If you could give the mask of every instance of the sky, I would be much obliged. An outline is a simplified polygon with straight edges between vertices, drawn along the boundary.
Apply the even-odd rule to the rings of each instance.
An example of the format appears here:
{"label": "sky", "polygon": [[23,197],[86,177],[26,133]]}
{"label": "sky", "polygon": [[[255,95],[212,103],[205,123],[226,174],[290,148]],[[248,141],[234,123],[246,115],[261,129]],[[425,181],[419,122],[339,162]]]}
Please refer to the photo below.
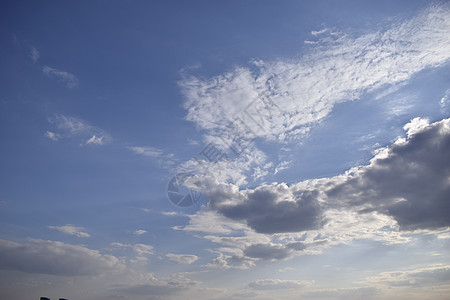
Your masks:
{"label": "sky", "polygon": [[0,298],[23,300],[42,297],[85,300],[222,299],[448,299],[450,295],[450,7],[449,1],[333,1],[329,0],[309,1],[138,1],[1,1],[0,15]]}

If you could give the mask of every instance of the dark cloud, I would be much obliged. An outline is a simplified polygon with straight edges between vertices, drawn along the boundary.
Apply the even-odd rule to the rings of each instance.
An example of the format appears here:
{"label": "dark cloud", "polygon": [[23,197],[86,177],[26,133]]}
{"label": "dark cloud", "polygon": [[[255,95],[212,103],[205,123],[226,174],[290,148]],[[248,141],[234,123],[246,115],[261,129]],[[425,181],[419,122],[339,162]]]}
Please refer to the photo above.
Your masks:
{"label": "dark cloud", "polygon": [[227,217],[234,220],[245,221],[247,225],[259,233],[266,233],[297,232],[319,228],[324,222],[321,206],[317,200],[317,192],[313,191],[307,191],[299,192],[292,190],[284,184],[257,187],[255,190],[249,190],[238,192],[226,187],[214,189],[208,193],[210,200],[210,208],[215,210]]}
{"label": "dark cloud", "polygon": [[249,246],[244,249],[244,254],[249,257],[253,258],[257,258],[265,260],[269,260],[276,259],[276,260],[283,259],[289,257],[292,251],[291,249],[287,248],[283,245],[265,244],[256,244]]}
{"label": "dark cloud", "polygon": [[[219,185],[210,191],[210,208],[233,220],[242,221],[257,232],[269,234],[278,233],[298,232],[321,228],[325,222],[324,211],[331,208],[356,210],[362,213],[376,211],[393,217],[398,223],[401,230],[432,229],[450,226],[450,153],[450,118],[429,125],[425,120],[416,118],[404,127],[408,130],[408,140],[397,141],[374,157],[369,165],[353,169],[348,174],[332,178],[323,178],[307,190],[300,190],[301,183],[290,186],[283,184],[264,185],[252,190],[239,191],[227,185]],[[277,252],[280,257],[287,255],[284,249]],[[246,251],[251,254],[256,248],[251,248]]]}
{"label": "dark cloud", "polygon": [[30,273],[36,273],[67,276],[98,275],[116,270],[120,270],[123,266],[119,260],[113,256],[100,254],[98,251],[89,249],[85,247],[76,245],[71,245],[55,241],[33,240],[27,244],[21,244],[4,240],[0,240],[0,269],[20,271]]}
{"label": "dark cloud", "polygon": [[330,204],[335,203],[355,207],[360,207],[362,213],[375,210],[394,217],[402,230],[431,229],[450,226],[450,164],[450,118],[422,128],[409,137],[406,142],[393,144],[384,157],[374,159],[370,165],[361,169],[342,183],[338,184],[326,192]]}

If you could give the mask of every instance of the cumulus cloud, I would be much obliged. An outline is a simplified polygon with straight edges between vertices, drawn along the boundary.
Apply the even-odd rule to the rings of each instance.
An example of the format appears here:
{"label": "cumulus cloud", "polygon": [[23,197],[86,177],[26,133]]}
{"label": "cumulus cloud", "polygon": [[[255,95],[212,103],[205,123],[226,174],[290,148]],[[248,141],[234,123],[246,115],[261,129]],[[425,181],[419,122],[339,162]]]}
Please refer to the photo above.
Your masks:
{"label": "cumulus cloud", "polygon": [[424,119],[416,118],[405,125],[406,137],[397,139],[392,145],[378,150],[368,165],[353,168],[343,174],[334,177],[309,180],[289,185],[282,183],[264,184],[254,188],[240,189],[237,185],[211,181],[205,183],[204,192],[211,201],[196,214],[189,216],[189,224],[175,229],[204,233],[203,238],[230,248],[218,248],[219,255],[207,266],[223,268],[247,268],[253,266],[257,260],[280,260],[303,254],[316,254],[333,245],[349,243],[356,239],[369,239],[388,244],[405,243],[411,240],[411,236],[417,230],[439,230],[450,226],[448,196],[450,192],[450,118],[432,123]]}
{"label": "cumulus cloud", "polygon": [[189,254],[179,254],[167,253],[166,256],[167,257],[171,260],[182,264],[191,264],[198,260],[199,259],[198,256]]}
{"label": "cumulus cloud", "polygon": [[59,70],[48,66],[44,66],[42,70],[43,70],[43,73],[49,77],[54,78],[61,82],[65,83],[68,88],[72,88],[77,87],[79,82],[76,76],[68,72]]}
{"label": "cumulus cloud", "polygon": [[205,192],[210,199],[209,208],[231,219],[245,222],[250,228],[260,233],[275,233],[300,232],[321,228],[327,221],[325,211],[344,206],[357,209],[362,213],[373,211],[393,217],[398,223],[401,229],[426,229],[450,226],[450,217],[446,213],[450,208],[448,197],[450,189],[450,118],[430,124],[425,120],[416,118],[404,126],[409,138],[397,140],[392,146],[380,150],[369,165],[352,169],[344,175],[318,180],[316,186],[305,189],[306,182],[291,185],[281,184],[263,185],[253,189],[239,190],[236,186],[229,184],[217,184]]}
{"label": "cumulus cloud", "polygon": [[208,264],[206,265],[207,267],[225,269],[248,269],[251,267],[255,266],[255,259],[253,259],[240,255],[224,255],[223,253],[219,253],[219,255]]}
{"label": "cumulus cloud", "polygon": [[233,185],[219,184],[204,192],[210,199],[209,207],[230,219],[245,221],[249,227],[260,233],[296,232],[314,229],[320,227],[324,221],[321,206],[316,197],[316,192],[302,191],[290,187],[283,183],[281,184],[263,185],[252,190],[250,189],[240,191]]}
{"label": "cumulus cloud", "polygon": [[48,226],[48,228],[57,230],[63,233],[70,234],[68,235],[73,235],[79,237],[89,237],[91,236],[87,233],[83,231],[85,229],[82,227],[78,227],[71,224],[66,224],[68,225],[60,226]]}
{"label": "cumulus cloud", "polygon": [[400,139],[395,143],[379,152],[368,166],[362,167],[350,174],[340,183],[336,184],[326,192],[329,204],[337,203],[351,207],[358,207],[362,213],[375,210],[379,212],[393,217],[398,223],[401,230],[432,229],[450,226],[450,216],[446,213],[450,208],[448,197],[450,193],[450,134],[450,118],[430,124],[425,120],[415,118],[404,127],[408,132],[408,140]]}
{"label": "cumulus cloud", "polygon": [[65,276],[99,275],[108,272],[113,272],[122,270],[124,266],[122,262],[114,256],[102,254],[98,251],[89,249],[83,246],[66,244],[62,242],[33,239],[28,242],[30,243],[22,244],[5,240],[0,240],[0,269],[20,271],[30,273],[36,273]]}

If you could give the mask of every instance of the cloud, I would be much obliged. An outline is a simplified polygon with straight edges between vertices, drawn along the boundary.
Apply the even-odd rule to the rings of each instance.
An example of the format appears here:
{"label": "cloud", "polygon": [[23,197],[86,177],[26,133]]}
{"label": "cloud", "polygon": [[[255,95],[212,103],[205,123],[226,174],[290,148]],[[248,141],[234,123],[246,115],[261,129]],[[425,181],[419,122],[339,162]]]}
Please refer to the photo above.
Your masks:
{"label": "cloud", "polygon": [[103,145],[104,143],[104,137],[98,137],[95,135],[94,134],[91,138],[86,141],[86,144],[88,144]]}
{"label": "cloud", "polygon": [[160,149],[152,146],[133,146],[127,148],[133,152],[133,153],[147,157],[152,159],[153,163],[155,163],[158,167],[165,168],[173,167],[175,163],[176,159],[174,159],[174,155],[171,153],[167,153]]}
{"label": "cloud", "polygon": [[450,208],[448,197],[450,193],[450,134],[450,118],[430,124],[426,120],[416,118],[404,126],[407,131],[408,139],[400,139],[389,147],[381,150],[372,160],[370,165],[354,170],[353,174],[349,174],[342,182],[334,185],[326,191],[329,205],[336,203],[352,208],[358,208],[362,213],[374,211],[391,216],[398,222],[401,230],[434,229],[450,226],[450,216],[446,213]]}
{"label": "cloud", "polygon": [[249,66],[239,66],[219,76],[204,79],[186,75],[179,83],[186,100],[184,106],[187,111],[186,119],[193,122],[209,136],[219,136],[225,144],[231,142],[226,137],[230,131],[236,136],[250,139],[258,137],[268,140],[289,141],[308,132],[309,128],[326,117],[332,110],[335,104],[359,98],[363,94],[374,91],[380,88],[405,82],[424,68],[442,66],[450,59],[450,25],[447,20],[450,8],[444,4],[428,8],[415,18],[393,24],[386,30],[369,33],[356,37],[351,34],[333,33],[333,39],[325,37],[319,40],[315,50],[298,58],[276,60],[267,62],[256,60]]}
{"label": "cloud", "polygon": [[128,248],[133,250],[133,251],[136,255],[136,259],[139,261],[146,261],[148,260],[147,256],[154,254],[153,247],[154,246],[143,244],[124,244],[116,242],[110,244],[112,245],[112,246],[120,248]]}
{"label": "cloud", "polygon": [[240,269],[244,270],[249,268],[255,266],[255,259],[248,258],[244,256],[240,255],[224,255],[223,253],[219,253],[219,255],[208,264],[206,265],[207,267],[225,269]]}
{"label": "cloud", "polygon": [[357,288],[348,288],[330,289],[326,289],[309,292],[302,295],[306,299],[380,299],[380,290],[374,287],[361,287]]}
{"label": "cloud", "polygon": [[249,246],[244,249],[244,254],[249,257],[255,258],[259,258],[265,260],[277,260],[284,259],[290,256],[290,249],[279,244],[276,245],[272,244],[255,244],[250,246]]}
{"label": "cloud", "polygon": [[404,126],[408,136],[407,139],[399,139],[389,147],[380,149],[369,165],[355,168],[343,175],[332,178],[324,178],[318,181],[316,185],[305,189],[306,182],[291,185],[281,184],[262,185],[254,189],[239,190],[236,186],[229,184],[214,184],[205,191],[210,200],[208,208],[215,211],[232,220],[243,221],[252,229],[260,233],[278,233],[299,232],[319,229],[330,220],[326,218],[332,210],[344,207],[359,210],[361,214],[373,211],[393,217],[403,230],[428,229],[450,226],[450,216],[444,212],[450,209],[447,197],[450,193],[450,125],[450,118],[430,124],[425,120],[416,118]]}
{"label": "cloud", "polygon": [[113,272],[122,270],[124,266],[120,260],[113,256],[102,254],[98,251],[89,249],[83,246],[66,244],[62,242],[54,241],[48,241],[36,239],[31,239],[27,245],[5,240],[0,240],[0,269],[20,271],[30,273],[36,273],[65,276],[99,275],[108,272]]}
{"label": "cloud", "polygon": [[267,290],[288,289],[297,289],[312,285],[314,283],[310,281],[289,280],[273,279],[265,279],[263,280],[257,280],[249,283],[248,286],[254,289],[259,290]]}
{"label": "cloud", "polygon": [[134,153],[146,156],[153,158],[157,158],[163,155],[163,151],[157,148],[149,146],[142,147],[134,146],[135,147],[130,147],[128,148],[134,152]]}
{"label": "cloud", "polygon": [[385,272],[379,274],[375,276],[370,277],[365,280],[365,283],[372,284],[378,284],[387,285],[391,287],[413,287],[446,284],[450,281],[450,265],[436,265],[410,270],[401,270],[397,271]]}
{"label": "cloud", "polygon": [[441,108],[441,112],[445,114],[450,112],[450,89],[447,89],[443,97],[440,99],[439,104]]}
{"label": "cloud", "polygon": [[45,135],[49,138],[56,141],[62,138],[70,138],[76,136],[80,137],[84,140],[83,144],[90,145],[105,145],[111,141],[111,137],[103,130],[97,127],[90,125],[88,122],[81,119],[69,116],[61,115],[57,115],[48,118],[49,123],[54,127],[54,131],[47,131]]}
{"label": "cloud", "polygon": [[199,259],[198,256],[194,255],[186,254],[179,254],[167,253],[166,256],[167,257],[171,260],[182,264],[191,264],[198,260]]}
{"label": "cloud", "polygon": [[40,53],[37,48],[33,47],[31,47],[30,52],[30,58],[34,61],[32,62],[37,62],[38,58],[39,60],[40,54]]}
{"label": "cloud", "polygon": [[173,228],[190,232],[203,233],[203,238],[224,246],[216,250],[220,254],[207,266],[219,268],[249,268],[260,260],[282,260],[305,254],[319,254],[330,246],[350,243],[355,240],[367,239],[387,244],[408,243],[417,230],[435,230],[428,233],[441,235],[439,230],[450,226],[448,194],[450,189],[450,118],[432,123],[423,119],[415,119],[405,125],[406,138],[399,137],[392,145],[378,150],[368,165],[353,168],[335,177],[307,180],[289,185],[282,183],[263,184],[255,188],[240,189],[237,185],[205,180],[203,191],[211,201],[194,215],[186,215],[190,219],[188,225]]}
{"label": "cloud", "polygon": [[45,136],[50,139],[54,141],[55,141],[59,140],[60,136],[59,134],[49,131],[46,131]]}
{"label": "cloud", "polygon": [[60,226],[48,226],[48,228],[57,230],[63,233],[70,234],[68,235],[73,235],[79,237],[89,237],[91,236],[87,233],[82,231],[85,229],[82,227],[77,227],[70,224],[66,224],[68,225]]}
{"label": "cloud", "polygon": [[249,227],[260,233],[296,232],[314,229],[320,227],[324,221],[321,205],[317,200],[315,192],[297,190],[284,184],[275,184],[269,185],[262,185],[252,190],[250,189],[239,191],[234,185],[219,184],[206,190],[205,193],[210,200],[209,207],[230,219],[245,221]]}
{"label": "cloud", "polygon": [[148,232],[145,230],[137,230],[133,232],[133,234],[138,235],[142,235]]}
{"label": "cloud", "polygon": [[79,82],[76,76],[72,74],[65,71],[61,71],[54,68],[52,68],[48,66],[44,66],[42,70],[44,74],[51,78],[54,78],[61,82],[65,83],[68,88],[72,88],[77,87]]}
{"label": "cloud", "polygon": [[146,274],[146,276],[139,276],[142,278],[136,278],[133,283],[125,284],[117,284],[113,285],[112,289],[116,294],[127,297],[125,299],[168,299],[169,296],[176,297],[171,299],[179,299],[185,297],[175,296],[173,294],[183,293],[187,293],[194,287],[198,286],[199,282],[190,279],[186,277],[186,274],[182,273],[178,273],[166,278],[158,278],[150,274]]}

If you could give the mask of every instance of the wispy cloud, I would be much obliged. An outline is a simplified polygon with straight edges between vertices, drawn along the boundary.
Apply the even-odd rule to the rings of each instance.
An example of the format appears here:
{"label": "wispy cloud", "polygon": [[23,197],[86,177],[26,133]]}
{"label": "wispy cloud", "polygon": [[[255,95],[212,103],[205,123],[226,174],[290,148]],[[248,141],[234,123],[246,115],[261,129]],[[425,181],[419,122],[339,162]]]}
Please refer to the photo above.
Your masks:
{"label": "wispy cloud", "polygon": [[[336,104],[359,99],[366,94],[389,90],[392,91],[408,82],[417,73],[427,68],[438,68],[450,60],[450,25],[448,21],[449,5],[435,5],[426,9],[417,16],[410,19],[389,24],[385,29],[360,35],[323,29],[311,33],[317,40],[309,52],[294,58],[281,58],[269,61],[253,60],[248,65],[236,66],[227,72],[217,76],[207,78],[194,76],[184,73],[179,85],[185,97],[186,120],[193,122],[203,133],[203,140],[225,150],[238,143],[244,144],[257,138],[287,146],[308,134],[311,128],[326,118],[331,112]],[[239,168],[233,169],[234,161],[221,170],[225,182],[234,182],[235,177],[244,185],[249,177],[258,180],[269,174],[273,174],[289,165],[284,165],[268,170],[257,169],[244,161]],[[390,115],[402,115],[412,106],[411,99],[404,98],[390,104]],[[250,145],[251,150],[247,158],[253,159],[252,155],[259,149],[254,145]],[[275,166],[277,162],[265,161],[261,166],[271,163]],[[241,154],[240,161],[245,159]]]}
{"label": "wispy cloud", "polygon": [[137,230],[133,232],[133,234],[138,235],[142,235],[148,232],[145,230],[139,229],[141,230]]}
{"label": "wispy cloud", "polygon": [[55,141],[59,140],[60,136],[59,134],[52,132],[47,130],[45,134],[45,138],[46,137],[54,141]]}
{"label": "wispy cloud", "polygon": [[34,62],[36,63],[37,61],[40,57],[40,53],[37,48],[33,47],[31,47],[30,52],[30,57],[33,61]]}
{"label": "wispy cloud", "polygon": [[83,227],[79,227],[69,224],[62,226],[48,226],[49,229],[54,229],[63,233],[76,236],[79,237],[89,237],[91,236],[87,233],[83,231],[85,229]]}
{"label": "wispy cloud", "polygon": [[384,272],[372,277],[366,278],[365,283],[386,285],[392,287],[407,287],[430,286],[443,284],[447,284],[450,277],[450,265],[436,265],[427,267],[410,270],[401,270],[389,272]]}
{"label": "wispy cloud", "polygon": [[111,137],[103,130],[97,127],[90,125],[88,122],[78,118],[62,115],[58,115],[48,118],[49,123],[53,126],[52,132],[48,130],[44,135],[49,138],[56,141],[62,138],[69,138],[77,136],[83,139],[83,144],[90,145],[105,145],[111,141]]}
{"label": "wispy cloud", "polygon": [[[254,61],[253,66],[237,67],[229,72],[219,76],[207,79],[187,76],[179,83],[186,98],[185,107],[187,111],[186,119],[195,123],[210,134],[222,131],[227,124],[236,117],[242,118],[251,129],[261,137],[270,140],[276,139],[284,141],[302,134],[302,129],[308,128],[328,115],[336,103],[357,99],[363,94],[388,85],[392,85],[408,80],[414,74],[428,67],[437,67],[447,62],[450,57],[450,24],[446,21],[449,13],[447,6],[436,6],[428,9],[420,15],[410,20],[391,25],[390,29],[360,36],[355,38],[349,34],[337,33],[336,38],[331,41],[326,38],[321,39],[316,51],[296,59],[281,59],[274,61]],[[250,116],[258,116],[252,108],[259,107],[259,116],[266,114],[270,121],[259,125],[257,119]],[[243,114],[244,110],[250,114]]]}
{"label": "wispy cloud", "polygon": [[191,264],[198,260],[198,256],[189,254],[179,254],[167,253],[166,256],[167,257],[171,260],[182,264]]}
{"label": "wispy cloud", "polygon": [[151,159],[158,167],[165,168],[173,167],[175,164],[176,159],[174,158],[174,154],[165,152],[165,151],[156,147],[150,146],[133,146],[127,148],[133,152],[133,153],[147,157]]}
{"label": "wispy cloud", "polygon": [[249,283],[248,286],[254,289],[261,290],[287,289],[297,289],[312,285],[314,283],[310,281],[291,280],[271,279],[266,279],[264,280],[260,280],[254,281]]}
{"label": "wispy cloud", "polygon": [[48,66],[44,66],[42,70],[43,70],[43,73],[49,77],[54,78],[61,82],[65,83],[68,88],[72,88],[77,87],[79,82],[76,76],[68,72],[59,70]]}
{"label": "wispy cloud", "polygon": [[143,244],[125,244],[117,242],[111,243],[111,245],[112,246],[119,248],[132,249],[133,251],[136,255],[136,260],[131,262],[139,261],[144,262],[148,260],[148,256],[154,254],[153,247],[154,246]]}
{"label": "wispy cloud", "polygon": [[157,158],[163,155],[164,152],[162,150],[155,147],[149,146],[132,146],[134,147],[129,147],[130,150],[137,154],[138,154],[153,158]]}

